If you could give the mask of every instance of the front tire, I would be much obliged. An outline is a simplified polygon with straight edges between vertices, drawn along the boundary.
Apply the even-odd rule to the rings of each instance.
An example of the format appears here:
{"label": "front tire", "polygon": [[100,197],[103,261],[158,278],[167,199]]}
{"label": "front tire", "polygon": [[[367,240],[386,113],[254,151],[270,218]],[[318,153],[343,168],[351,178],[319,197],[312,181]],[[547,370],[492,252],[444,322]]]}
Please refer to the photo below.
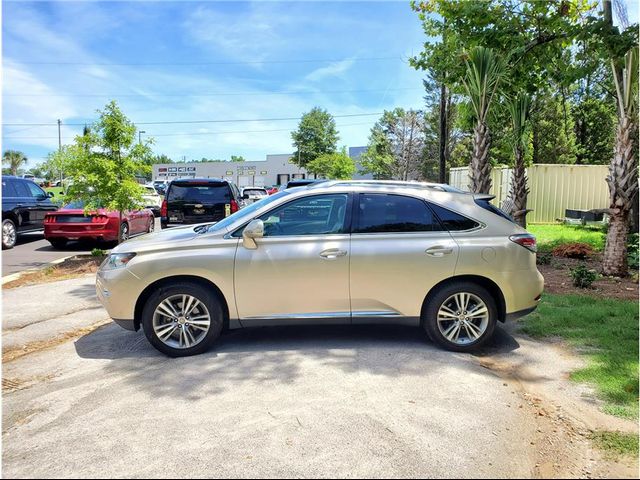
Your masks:
{"label": "front tire", "polygon": [[195,355],[205,352],[220,335],[223,327],[223,310],[219,300],[212,292],[198,284],[187,282],[182,282],[170,286],[162,287],[152,294],[145,304],[142,315],[142,324],[145,335],[154,348],[171,357],[179,357]]}
{"label": "front tire", "polygon": [[120,241],[122,242],[126,241],[129,237],[129,227],[127,223],[123,222],[120,227]]}
{"label": "front tire", "polygon": [[15,246],[17,239],[17,232],[15,224],[12,220],[8,219],[4,219],[2,227],[2,249],[11,249]]}
{"label": "front tire", "polygon": [[432,294],[423,312],[422,318],[423,326],[430,338],[445,349],[458,352],[469,352],[477,349],[492,337],[496,324],[498,313],[495,300],[485,288],[472,282],[447,283]]}

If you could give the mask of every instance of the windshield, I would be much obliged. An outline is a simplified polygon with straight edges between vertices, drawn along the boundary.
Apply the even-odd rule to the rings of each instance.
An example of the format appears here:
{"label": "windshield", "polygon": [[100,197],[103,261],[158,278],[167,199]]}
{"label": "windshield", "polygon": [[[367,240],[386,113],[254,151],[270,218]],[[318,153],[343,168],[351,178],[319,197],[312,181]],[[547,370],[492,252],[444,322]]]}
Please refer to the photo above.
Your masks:
{"label": "windshield", "polygon": [[207,232],[215,232],[226,228],[233,223],[245,217],[249,220],[256,211],[282,197],[290,194],[292,190],[286,190],[279,192],[255,202],[209,227]]}

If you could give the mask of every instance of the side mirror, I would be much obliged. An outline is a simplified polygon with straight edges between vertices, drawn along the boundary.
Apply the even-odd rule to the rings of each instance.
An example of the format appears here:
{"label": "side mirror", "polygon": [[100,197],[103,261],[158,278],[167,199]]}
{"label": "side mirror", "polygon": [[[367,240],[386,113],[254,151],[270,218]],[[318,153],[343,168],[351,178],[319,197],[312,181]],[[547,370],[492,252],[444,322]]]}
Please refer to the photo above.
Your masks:
{"label": "side mirror", "polygon": [[262,238],[264,234],[264,225],[263,221],[258,219],[254,219],[246,226],[243,232],[243,246],[248,249],[257,249],[257,244],[255,240],[257,238]]}
{"label": "side mirror", "polygon": [[48,193],[47,191],[47,197],[49,198],[53,198],[54,196],[54,192],[49,191]]}
{"label": "side mirror", "polygon": [[242,195],[242,199],[249,199],[249,194],[245,193]]}

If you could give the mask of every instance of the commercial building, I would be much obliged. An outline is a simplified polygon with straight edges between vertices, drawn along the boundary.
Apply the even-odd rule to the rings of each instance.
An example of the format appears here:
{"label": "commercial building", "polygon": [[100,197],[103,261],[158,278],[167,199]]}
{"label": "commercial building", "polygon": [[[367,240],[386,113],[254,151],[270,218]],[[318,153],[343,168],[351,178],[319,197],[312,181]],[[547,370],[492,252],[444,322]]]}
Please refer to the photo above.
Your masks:
{"label": "commercial building", "polygon": [[[267,186],[286,184],[289,180],[311,178],[316,178],[314,174],[309,174],[305,169],[297,166],[292,160],[292,154],[268,154],[265,161],[223,162],[195,162],[164,164],[153,165],[152,180],[171,180],[179,178],[223,178],[234,183],[241,188],[248,186]],[[363,147],[354,147],[349,149],[350,157],[352,150],[359,156]],[[356,173],[355,178],[366,178]],[[354,159],[359,170],[357,158]]]}

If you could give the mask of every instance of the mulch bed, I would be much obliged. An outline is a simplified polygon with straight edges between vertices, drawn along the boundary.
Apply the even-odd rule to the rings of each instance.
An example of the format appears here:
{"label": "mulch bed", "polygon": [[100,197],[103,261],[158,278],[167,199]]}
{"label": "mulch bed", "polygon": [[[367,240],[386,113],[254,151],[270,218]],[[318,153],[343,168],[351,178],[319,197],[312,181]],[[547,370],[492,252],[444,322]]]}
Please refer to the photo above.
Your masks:
{"label": "mulch bed", "polygon": [[76,255],[57,265],[49,266],[39,270],[23,274],[17,279],[7,283],[1,287],[4,289],[16,288],[22,286],[40,283],[44,283],[73,278],[83,275],[97,272],[98,268],[106,256]]}
{"label": "mulch bed", "polygon": [[[639,295],[638,275],[622,278],[608,277],[602,276],[600,271],[602,260],[601,255],[596,255],[589,259],[583,260],[556,257],[552,257],[549,264],[537,265],[545,280],[545,292],[559,294],[578,294],[638,301]],[[570,273],[570,269],[582,265],[600,272],[600,278],[594,282],[590,288],[579,288],[574,286]]]}

